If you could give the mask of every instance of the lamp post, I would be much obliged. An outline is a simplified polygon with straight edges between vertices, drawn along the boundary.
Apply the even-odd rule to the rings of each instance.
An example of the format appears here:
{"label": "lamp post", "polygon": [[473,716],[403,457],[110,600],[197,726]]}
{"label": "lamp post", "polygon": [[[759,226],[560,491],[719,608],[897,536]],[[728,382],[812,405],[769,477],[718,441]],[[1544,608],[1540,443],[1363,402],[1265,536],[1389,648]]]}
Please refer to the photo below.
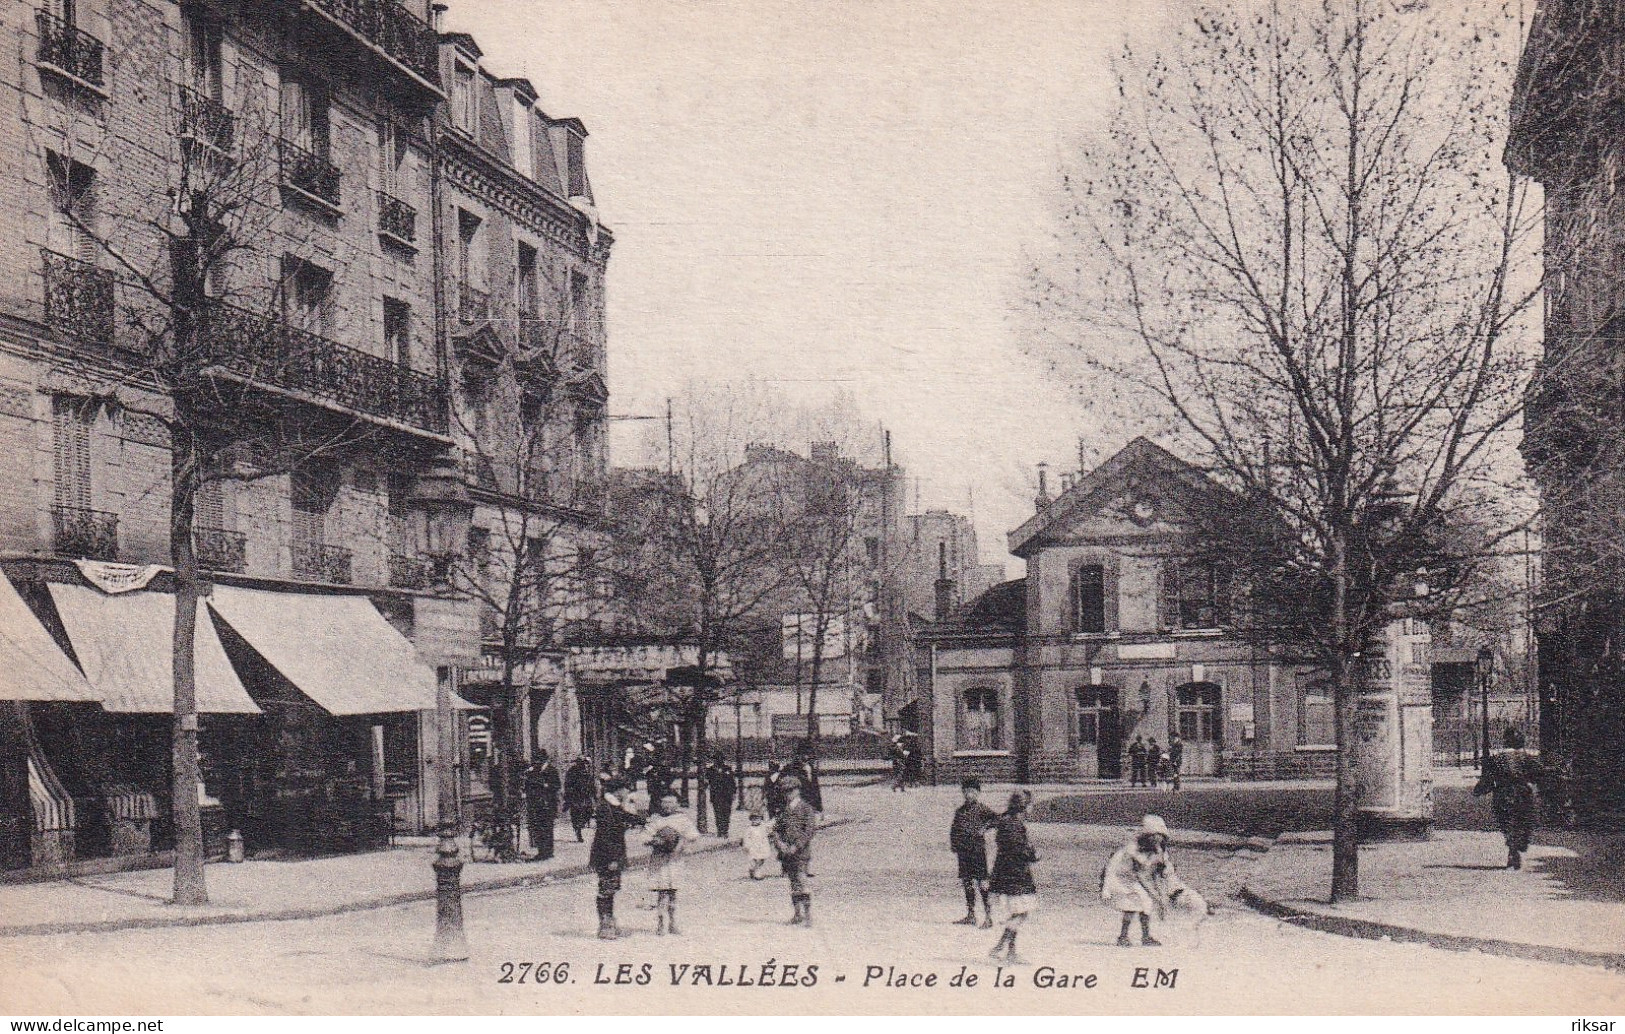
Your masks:
{"label": "lamp post", "polygon": [[1479,648],[1476,660],[1476,672],[1478,677],[1481,699],[1481,749],[1479,755],[1481,771],[1490,751],[1489,715],[1488,711],[1489,691],[1494,665],[1494,655],[1492,650],[1487,644]]}
{"label": "lamp post", "polygon": [[[437,776],[438,844],[432,865],[436,884],[436,928],[431,951],[432,962],[467,961],[469,952],[464,929],[460,879],[463,865],[457,839],[458,792],[454,761],[459,752],[452,705],[454,668],[448,665],[438,669],[436,700],[439,765]],[[411,501],[425,514],[427,544],[436,584],[442,591],[450,592],[453,563],[465,546],[474,511],[461,471],[453,459],[445,456],[415,482]]]}

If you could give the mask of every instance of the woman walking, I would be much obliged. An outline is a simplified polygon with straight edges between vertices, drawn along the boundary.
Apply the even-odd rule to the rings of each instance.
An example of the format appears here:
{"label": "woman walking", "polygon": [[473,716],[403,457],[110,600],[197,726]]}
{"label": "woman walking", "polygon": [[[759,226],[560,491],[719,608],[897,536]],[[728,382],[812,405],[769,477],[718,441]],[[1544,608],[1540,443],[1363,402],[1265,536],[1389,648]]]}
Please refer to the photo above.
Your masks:
{"label": "woman walking", "polygon": [[1492,810],[1504,837],[1508,852],[1506,866],[1514,870],[1521,869],[1521,855],[1528,850],[1536,809],[1535,783],[1539,775],[1539,762],[1524,750],[1524,737],[1517,728],[1507,728],[1503,741],[1506,749],[1490,756],[1483,765],[1481,776],[1473,791],[1474,797],[1492,793]]}
{"label": "woman walking", "polygon": [[1013,965],[1025,962],[1016,952],[1017,933],[1037,905],[1036,887],[1031,870],[1031,865],[1039,860],[1031,845],[1023,818],[1029,804],[1026,794],[1018,790],[1010,795],[1006,812],[999,819],[995,827],[995,858],[989,882],[990,893],[1000,896],[1001,909],[1006,915],[1001,939],[988,955],[995,960],[1001,959],[1005,964]]}

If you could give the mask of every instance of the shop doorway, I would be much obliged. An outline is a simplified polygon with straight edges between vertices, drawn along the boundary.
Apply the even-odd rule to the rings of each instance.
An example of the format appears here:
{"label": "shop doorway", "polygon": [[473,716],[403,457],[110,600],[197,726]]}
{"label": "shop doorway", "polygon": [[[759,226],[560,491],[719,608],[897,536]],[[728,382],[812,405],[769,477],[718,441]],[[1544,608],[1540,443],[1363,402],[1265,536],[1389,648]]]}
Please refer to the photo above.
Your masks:
{"label": "shop doorway", "polygon": [[1177,727],[1184,744],[1182,772],[1187,775],[1213,775],[1217,773],[1219,754],[1222,748],[1222,723],[1220,719],[1221,686],[1210,682],[1192,682],[1177,687],[1175,692],[1177,707]]}
{"label": "shop doorway", "polygon": [[1117,780],[1122,778],[1122,723],[1119,689],[1108,686],[1083,686],[1076,691],[1079,770],[1087,776],[1092,773],[1096,778]]}

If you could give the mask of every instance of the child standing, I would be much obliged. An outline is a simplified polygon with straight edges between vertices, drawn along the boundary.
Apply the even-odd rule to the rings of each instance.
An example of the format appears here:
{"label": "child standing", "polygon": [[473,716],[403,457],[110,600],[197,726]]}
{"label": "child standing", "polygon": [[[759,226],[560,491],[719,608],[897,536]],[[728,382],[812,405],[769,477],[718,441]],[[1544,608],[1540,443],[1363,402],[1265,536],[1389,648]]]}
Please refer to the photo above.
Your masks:
{"label": "child standing", "polygon": [[1151,935],[1150,914],[1155,910],[1160,919],[1164,914],[1171,887],[1175,886],[1173,868],[1167,852],[1169,830],[1161,816],[1146,814],[1134,838],[1113,854],[1102,875],[1101,898],[1122,912],[1122,926],[1116,943],[1123,947],[1131,946],[1129,934],[1133,920],[1138,916],[1142,946],[1161,946]]}
{"label": "child standing", "polygon": [[760,869],[772,856],[772,849],[770,841],[770,828],[765,823],[761,810],[753,810],[749,816],[749,826],[743,838],[743,844],[750,863],[748,875],[753,880],[761,880]]}
{"label": "child standing", "polygon": [[989,930],[992,926],[989,885],[989,874],[985,834],[998,820],[997,814],[979,801],[981,783],[974,777],[965,777],[961,783],[963,802],[955,811],[950,828],[950,847],[957,856],[958,871],[967,907],[967,914],[956,925],[977,925],[976,902],[979,893],[984,915],[981,927]]}
{"label": "child standing", "polygon": [[589,862],[598,877],[597,906],[599,921],[598,937],[609,941],[622,935],[614,919],[614,899],[622,884],[622,875],[628,859],[625,837],[629,827],[643,824],[644,819],[628,802],[625,787],[618,779],[611,777],[603,783],[595,821],[595,829],[589,855]]}
{"label": "child standing", "polygon": [[1028,808],[1028,798],[1021,790],[1010,794],[1007,810],[996,824],[996,854],[989,883],[992,893],[1000,895],[1003,908],[1007,916],[1001,939],[989,953],[990,958],[1000,959],[1002,952],[1005,964],[1014,965],[1024,961],[1016,952],[1017,933],[1037,904],[1036,887],[1030,866],[1039,860],[1031,845],[1022,816]]}
{"label": "child standing", "polygon": [[649,889],[656,891],[657,935],[680,934],[675,919],[677,895],[684,882],[685,868],[683,856],[689,846],[700,838],[691,818],[679,809],[677,796],[669,793],[662,796],[657,807],[658,814],[648,823],[650,850]]}

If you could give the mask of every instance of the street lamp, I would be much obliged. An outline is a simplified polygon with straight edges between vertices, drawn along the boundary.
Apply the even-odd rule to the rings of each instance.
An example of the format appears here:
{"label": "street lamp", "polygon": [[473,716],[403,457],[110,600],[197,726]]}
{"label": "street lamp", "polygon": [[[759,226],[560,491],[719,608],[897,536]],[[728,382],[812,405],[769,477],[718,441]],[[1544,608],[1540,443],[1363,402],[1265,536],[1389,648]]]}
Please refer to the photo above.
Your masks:
{"label": "street lamp", "polygon": [[[469,952],[464,930],[460,878],[463,865],[457,839],[458,790],[453,762],[459,752],[452,711],[453,667],[444,665],[437,671],[436,710],[440,766],[437,777],[439,823],[436,856],[432,863],[436,884],[436,929],[431,953],[433,962],[467,961]],[[428,472],[416,478],[411,501],[425,513],[428,552],[432,558],[437,584],[449,591],[454,558],[464,549],[475,510],[460,469],[450,456],[440,458]]]}
{"label": "street lamp", "polygon": [[1483,645],[1478,649],[1475,668],[1478,678],[1481,697],[1481,736],[1480,771],[1487,761],[1490,751],[1489,714],[1488,709],[1489,691],[1494,665],[1494,653],[1488,645]]}

